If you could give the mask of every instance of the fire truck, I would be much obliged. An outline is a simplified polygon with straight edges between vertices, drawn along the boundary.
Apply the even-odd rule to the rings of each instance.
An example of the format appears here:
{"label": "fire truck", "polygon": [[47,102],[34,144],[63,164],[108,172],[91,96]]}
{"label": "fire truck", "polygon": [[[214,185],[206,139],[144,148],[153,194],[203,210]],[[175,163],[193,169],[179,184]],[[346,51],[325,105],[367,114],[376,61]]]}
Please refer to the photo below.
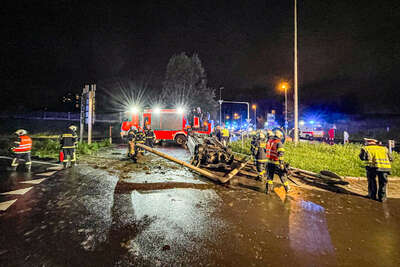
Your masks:
{"label": "fire truck", "polygon": [[185,116],[183,111],[178,109],[146,109],[141,112],[130,114],[129,119],[123,122],[121,128],[121,137],[124,137],[132,126],[141,129],[143,129],[148,123],[154,131],[156,138],[156,142],[163,141],[174,141],[180,145],[185,144],[187,140],[188,131],[209,135],[213,129],[213,125],[212,121],[201,121],[199,117],[194,116],[190,123]]}

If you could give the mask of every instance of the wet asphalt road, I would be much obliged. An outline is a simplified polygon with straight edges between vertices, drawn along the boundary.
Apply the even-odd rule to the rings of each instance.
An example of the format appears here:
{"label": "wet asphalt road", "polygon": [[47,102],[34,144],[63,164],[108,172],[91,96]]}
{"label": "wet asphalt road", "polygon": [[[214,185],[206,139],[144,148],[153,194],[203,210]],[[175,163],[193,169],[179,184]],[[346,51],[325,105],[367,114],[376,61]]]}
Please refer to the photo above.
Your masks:
{"label": "wet asphalt road", "polygon": [[[109,150],[97,161],[104,165],[98,167],[90,163],[74,168],[57,172],[48,177],[37,175],[41,173],[49,174],[48,166],[34,166],[32,174],[5,172],[6,161],[0,160],[0,193],[32,187],[28,192],[20,195],[0,195],[0,202],[18,199],[5,211],[0,211],[0,265],[5,266],[215,266],[400,266],[400,199],[390,199],[384,204],[355,196],[295,187],[291,193],[283,198],[274,193],[270,196],[243,188],[230,188],[212,183],[186,170],[155,157],[149,157],[135,166],[135,170],[123,174],[123,182],[118,167],[103,159],[107,158],[117,162],[124,157],[125,147],[117,147]],[[158,148],[164,152],[187,161],[189,156],[185,150],[177,148]],[[27,184],[20,181],[47,178],[39,184]],[[134,164],[123,160],[128,167]]]}

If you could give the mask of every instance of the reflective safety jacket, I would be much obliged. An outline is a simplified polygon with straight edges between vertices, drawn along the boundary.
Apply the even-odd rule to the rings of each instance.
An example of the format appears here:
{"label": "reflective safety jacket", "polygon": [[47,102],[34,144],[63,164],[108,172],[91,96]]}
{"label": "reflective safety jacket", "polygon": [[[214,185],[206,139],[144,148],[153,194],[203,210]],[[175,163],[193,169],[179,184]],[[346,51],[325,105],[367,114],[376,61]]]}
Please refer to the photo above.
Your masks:
{"label": "reflective safety jacket", "polygon": [[144,143],[145,141],[145,137],[146,139],[145,133],[142,131],[137,131],[135,134],[135,143]]}
{"label": "reflective safety jacket", "polygon": [[270,163],[279,164],[281,160],[282,162],[284,159],[284,150],[283,145],[280,139],[278,138],[271,138],[273,139],[269,139],[266,146],[266,152],[268,160]]}
{"label": "reflective safety jacket", "polygon": [[128,141],[134,141],[135,137],[135,131],[133,130],[129,130],[127,138],[128,138]]}
{"label": "reflective safety jacket", "polygon": [[368,145],[362,148],[359,156],[361,160],[365,161],[365,166],[371,168],[376,168],[378,172],[379,171],[386,172],[390,172],[391,168],[391,164],[392,158],[388,151],[389,150],[385,147],[376,145]]}
{"label": "reflective safety jacket", "polygon": [[32,145],[32,140],[29,136],[25,135],[21,136],[19,136],[17,141],[13,142],[16,144],[16,147],[12,148],[12,151],[17,154],[23,153],[27,153],[31,151]]}
{"label": "reflective safety jacket", "polygon": [[222,129],[222,136],[225,137],[229,137],[230,135],[229,130],[227,129]]}
{"label": "reflective safety jacket", "polygon": [[145,131],[146,139],[155,139],[155,134],[153,130],[151,129],[146,129]]}
{"label": "reflective safety jacket", "polygon": [[267,143],[264,139],[260,139],[256,142],[255,153],[255,157],[257,162],[267,162],[268,158],[267,160],[266,147]]}
{"label": "reflective safety jacket", "polygon": [[62,149],[72,148],[76,148],[76,145],[78,141],[78,137],[76,133],[77,132],[71,131],[68,133],[66,133],[61,136],[60,144]]}

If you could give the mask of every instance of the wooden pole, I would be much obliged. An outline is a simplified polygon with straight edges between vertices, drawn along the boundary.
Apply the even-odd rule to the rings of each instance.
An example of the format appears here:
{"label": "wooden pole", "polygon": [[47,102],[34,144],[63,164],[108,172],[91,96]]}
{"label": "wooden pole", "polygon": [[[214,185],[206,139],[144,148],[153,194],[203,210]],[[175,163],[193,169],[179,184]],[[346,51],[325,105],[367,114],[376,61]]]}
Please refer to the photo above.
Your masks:
{"label": "wooden pole", "polygon": [[164,153],[151,148],[142,144],[136,144],[137,146],[142,148],[152,153],[157,155],[174,162],[184,166],[193,170],[197,172],[214,181],[218,181],[222,183],[226,183],[230,178],[225,177],[221,177],[212,173],[194,166],[186,162],[179,160]]}

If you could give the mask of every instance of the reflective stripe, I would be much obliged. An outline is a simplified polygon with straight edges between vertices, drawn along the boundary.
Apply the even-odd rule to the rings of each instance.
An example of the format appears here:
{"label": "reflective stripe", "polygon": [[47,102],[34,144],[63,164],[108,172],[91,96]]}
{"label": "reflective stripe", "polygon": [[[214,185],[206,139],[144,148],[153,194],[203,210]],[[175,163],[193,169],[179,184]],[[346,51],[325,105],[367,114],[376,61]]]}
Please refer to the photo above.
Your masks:
{"label": "reflective stripe", "polygon": [[273,184],[273,181],[272,180],[268,180],[268,184]]}
{"label": "reflective stripe", "polygon": [[266,162],[269,160],[267,159],[256,159],[257,162]]}
{"label": "reflective stripe", "polygon": [[259,175],[264,175],[266,171],[264,170],[260,172]]}
{"label": "reflective stripe", "polygon": [[284,181],[284,186],[287,186],[289,184],[287,180],[285,183]]}

